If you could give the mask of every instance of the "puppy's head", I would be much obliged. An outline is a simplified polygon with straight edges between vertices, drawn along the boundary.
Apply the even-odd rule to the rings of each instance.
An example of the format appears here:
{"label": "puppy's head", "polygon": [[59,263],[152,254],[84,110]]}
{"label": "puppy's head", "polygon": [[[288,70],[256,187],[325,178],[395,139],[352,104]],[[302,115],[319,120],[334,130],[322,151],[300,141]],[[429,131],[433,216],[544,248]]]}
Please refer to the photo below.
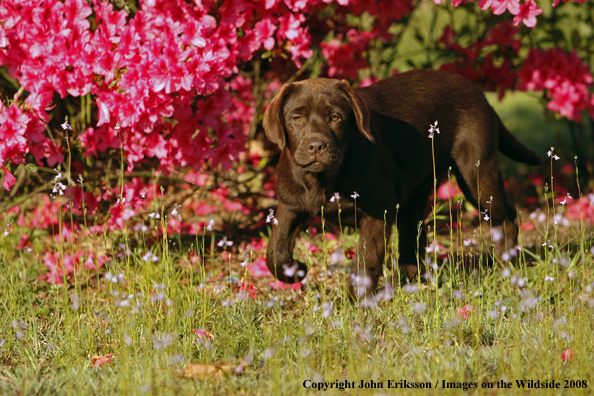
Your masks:
{"label": "puppy's head", "polygon": [[375,142],[370,129],[370,115],[369,110],[362,98],[345,81],[319,78],[284,85],[279,93],[272,101],[264,115],[263,125],[268,139],[283,149],[288,149],[293,162],[305,171],[314,173],[327,172],[336,172],[342,163],[344,154],[353,133],[361,133],[371,141]]}

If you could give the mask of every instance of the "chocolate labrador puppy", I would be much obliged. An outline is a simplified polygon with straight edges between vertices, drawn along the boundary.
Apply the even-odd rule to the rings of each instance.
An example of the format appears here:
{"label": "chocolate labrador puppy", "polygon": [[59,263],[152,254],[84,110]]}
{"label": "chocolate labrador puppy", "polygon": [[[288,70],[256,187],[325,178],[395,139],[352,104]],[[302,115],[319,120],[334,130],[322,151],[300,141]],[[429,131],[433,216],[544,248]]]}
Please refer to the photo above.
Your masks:
{"label": "chocolate labrador puppy", "polygon": [[[319,78],[284,85],[265,112],[263,124],[267,138],[282,149],[277,170],[278,223],[273,226],[267,252],[267,266],[277,279],[291,284],[305,278],[307,266],[293,258],[295,240],[308,218],[323,213],[326,219],[337,223],[339,212],[341,224],[356,227],[361,231],[357,251],[351,267],[351,293],[361,298],[375,289],[379,280],[392,225],[397,222],[399,245],[399,264],[411,278],[419,270],[417,254],[424,255],[426,242],[425,228],[422,224],[434,181],[434,163],[438,182],[444,179],[450,166],[468,201],[483,211],[487,208],[491,225],[504,229],[506,236],[496,241],[496,252],[500,254],[515,246],[517,238],[516,212],[508,202],[498,162],[498,150],[512,159],[529,164],[540,164],[540,158],[513,137],[503,124],[480,90],[468,80],[452,72],[429,70],[417,70],[396,75],[364,88],[352,89],[347,81]],[[434,157],[428,129],[437,119],[441,134],[434,134]]]}

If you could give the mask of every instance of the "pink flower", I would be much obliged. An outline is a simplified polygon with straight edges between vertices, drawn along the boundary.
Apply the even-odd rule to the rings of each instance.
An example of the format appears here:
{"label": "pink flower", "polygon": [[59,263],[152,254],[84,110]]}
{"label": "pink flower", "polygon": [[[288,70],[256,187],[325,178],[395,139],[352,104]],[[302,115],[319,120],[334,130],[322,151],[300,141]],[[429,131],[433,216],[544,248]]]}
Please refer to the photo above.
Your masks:
{"label": "pink flower", "polygon": [[259,257],[253,264],[247,265],[248,270],[251,272],[252,276],[257,277],[272,276],[272,274],[269,270],[266,264],[266,260],[262,257]]}
{"label": "pink flower", "polygon": [[96,355],[91,358],[91,362],[90,367],[93,368],[99,368],[113,360],[114,356],[113,354],[109,354],[105,355]]}
{"label": "pink flower", "polygon": [[89,270],[97,270],[102,267],[107,260],[107,257],[103,256],[96,257],[95,253],[91,252],[89,252],[89,254],[84,264]]}
{"label": "pink flower", "polygon": [[314,253],[321,252],[321,249],[316,245],[307,241],[301,240],[300,240],[304,245],[310,253]]}
{"label": "pink flower", "polygon": [[207,330],[203,329],[193,329],[197,336],[201,339],[207,339],[214,340],[215,337],[213,333]]}
{"label": "pink flower", "polygon": [[325,233],[324,236],[325,239],[329,241],[336,241],[338,240],[336,236],[333,234],[329,233]]}
{"label": "pink flower", "polygon": [[591,97],[587,88],[592,84],[593,80],[592,74],[582,60],[576,55],[575,51],[570,54],[565,53],[561,48],[553,48],[546,51],[532,49],[526,59],[522,68],[518,74],[520,90],[539,90],[548,89],[552,100],[547,104],[548,108],[576,121],[580,121],[584,110],[589,109]]}
{"label": "pink flower", "polygon": [[302,32],[299,27],[301,23],[305,21],[305,16],[301,14],[296,14],[289,13],[279,18],[280,26],[277,34],[280,39],[287,39],[292,40],[297,38]]}
{"label": "pink flower", "polygon": [[359,87],[366,87],[371,85],[376,82],[381,80],[381,79],[374,77],[369,77],[362,79],[359,84]]}
{"label": "pink flower", "polygon": [[338,40],[332,40],[327,43],[321,43],[322,54],[328,61],[329,68],[328,73],[328,77],[339,78],[343,78],[356,79],[358,74],[357,70],[367,67],[367,63],[361,55],[369,46],[372,36],[370,32],[359,32],[354,29],[350,29],[347,33],[347,41],[343,43]]}
{"label": "pink flower", "polygon": [[264,240],[262,237],[259,241],[255,239],[257,238],[252,238],[252,240],[249,245],[249,248],[254,251],[260,251],[263,249],[264,245]]}
{"label": "pink flower", "polygon": [[241,282],[240,281],[239,287],[240,285],[240,293],[241,293],[247,297],[249,297],[253,299],[255,299],[257,294],[257,290],[255,286],[249,282],[245,281]]}
{"label": "pink flower", "polygon": [[473,308],[471,304],[468,304],[462,307],[457,307],[456,310],[459,317],[465,320],[467,320],[469,316],[470,312],[474,311],[473,310]]}
{"label": "pink flower", "polygon": [[439,199],[447,201],[448,200],[452,199],[457,195],[462,194],[462,192],[459,188],[457,184],[458,183],[453,183],[449,181],[447,181],[440,186],[437,192],[437,195]]}
{"label": "pink flower", "polygon": [[493,0],[479,0],[479,5],[482,10],[485,10],[491,7],[493,2]]}
{"label": "pink flower", "polygon": [[488,33],[488,37],[485,42],[486,45],[493,44],[508,48],[511,47],[513,51],[517,53],[521,47],[522,39],[517,37],[520,31],[517,27],[513,26],[512,21],[508,20],[497,25],[491,29]]}
{"label": "pink flower", "polygon": [[269,286],[274,289],[277,290],[282,290],[288,288],[290,288],[294,290],[301,290],[302,284],[301,282],[297,282],[292,284],[287,284],[281,281],[275,280],[276,281],[269,282]]}
{"label": "pink flower", "polygon": [[268,18],[261,21],[257,22],[254,29],[256,33],[257,40],[262,43],[262,44],[266,50],[270,50],[274,47],[275,41],[272,36],[277,27],[273,23],[270,18]]}
{"label": "pink flower", "polygon": [[520,11],[520,7],[519,0],[492,0],[492,10],[495,15],[502,15],[507,9],[513,15],[517,15]]}
{"label": "pink flower", "polygon": [[48,282],[54,284],[62,284],[63,282],[62,276],[63,274],[60,256],[60,254],[47,253],[43,260],[43,264],[50,270],[46,276],[40,276],[40,279],[47,279]]}
{"label": "pink flower", "polygon": [[46,144],[49,148],[49,152],[47,158],[47,162],[50,167],[54,167],[57,164],[61,164],[64,160],[64,156],[62,152],[62,148],[50,141]]}
{"label": "pink flower", "polygon": [[565,364],[566,363],[573,359],[577,353],[578,352],[577,350],[565,349],[562,354],[559,355]]}
{"label": "pink flower", "polygon": [[29,119],[27,115],[23,114],[17,105],[13,104],[8,109],[1,112],[0,115],[0,124],[2,125],[0,128],[0,139],[5,145],[10,146],[26,144],[26,140],[24,136]]}
{"label": "pink flower", "polygon": [[521,224],[520,229],[525,230],[531,230],[535,229],[535,225],[533,223],[529,222],[525,222]]}
{"label": "pink flower", "polygon": [[30,239],[29,240],[29,235],[25,233],[22,234],[18,244],[16,248],[16,250],[23,250],[27,247],[31,247],[32,245],[32,243]]}
{"label": "pink flower", "polygon": [[208,215],[218,210],[214,207],[210,205],[205,202],[199,203],[197,202],[193,204],[196,216],[203,216]]}
{"label": "pink flower", "polygon": [[567,81],[566,81],[552,89],[552,100],[547,104],[547,108],[558,112],[562,115],[568,118],[580,121],[582,117],[581,113],[586,107],[589,94],[585,87],[574,85]]}
{"label": "pink flower", "polygon": [[248,215],[250,212],[250,210],[242,204],[237,199],[233,201],[229,200],[225,200],[223,204],[223,206],[227,212],[240,211],[245,214]]}
{"label": "pink flower", "polygon": [[513,20],[514,26],[519,26],[522,22],[528,27],[533,27],[537,24],[536,16],[542,14],[542,9],[538,8],[534,0],[529,0],[521,5],[518,13]]}
{"label": "pink flower", "polygon": [[4,167],[4,173],[5,173],[3,182],[3,186],[5,190],[10,191],[13,186],[14,186],[16,182],[16,178],[13,175],[8,169],[9,168]]}

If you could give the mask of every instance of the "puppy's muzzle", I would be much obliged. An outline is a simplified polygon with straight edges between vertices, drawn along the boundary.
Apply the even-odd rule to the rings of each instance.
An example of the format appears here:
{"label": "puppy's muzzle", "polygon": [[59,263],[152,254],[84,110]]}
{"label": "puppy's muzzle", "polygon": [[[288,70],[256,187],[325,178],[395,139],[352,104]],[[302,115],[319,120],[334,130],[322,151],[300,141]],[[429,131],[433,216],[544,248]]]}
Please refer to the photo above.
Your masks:
{"label": "puppy's muzzle", "polygon": [[333,145],[320,136],[314,136],[309,138],[306,140],[302,141],[294,157],[296,163],[306,171],[316,173],[321,172],[334,171],[339,167],[342,158],[339,151],[334,148]]}
{"label": "puppy's muzzle", "polygon": [[306,143],[307,149],[310,154],[317,158],[318,156],[322,155],[325,150],[327,149],[328,145],[322,139],[316,138],[310,138]]}

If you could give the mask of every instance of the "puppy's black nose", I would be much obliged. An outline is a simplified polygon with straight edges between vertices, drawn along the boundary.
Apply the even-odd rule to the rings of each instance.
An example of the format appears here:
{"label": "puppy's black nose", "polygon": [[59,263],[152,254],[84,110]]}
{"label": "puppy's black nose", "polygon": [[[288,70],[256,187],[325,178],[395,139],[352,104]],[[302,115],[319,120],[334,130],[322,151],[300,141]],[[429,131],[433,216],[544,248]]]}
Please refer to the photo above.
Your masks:
{"label": "puppy's black nose", "polygon": [[327,145],[323,140],[317,139],[310,139],[308,142],[308,151],[313,154],[319,154],[323,152],[327,147]]}

